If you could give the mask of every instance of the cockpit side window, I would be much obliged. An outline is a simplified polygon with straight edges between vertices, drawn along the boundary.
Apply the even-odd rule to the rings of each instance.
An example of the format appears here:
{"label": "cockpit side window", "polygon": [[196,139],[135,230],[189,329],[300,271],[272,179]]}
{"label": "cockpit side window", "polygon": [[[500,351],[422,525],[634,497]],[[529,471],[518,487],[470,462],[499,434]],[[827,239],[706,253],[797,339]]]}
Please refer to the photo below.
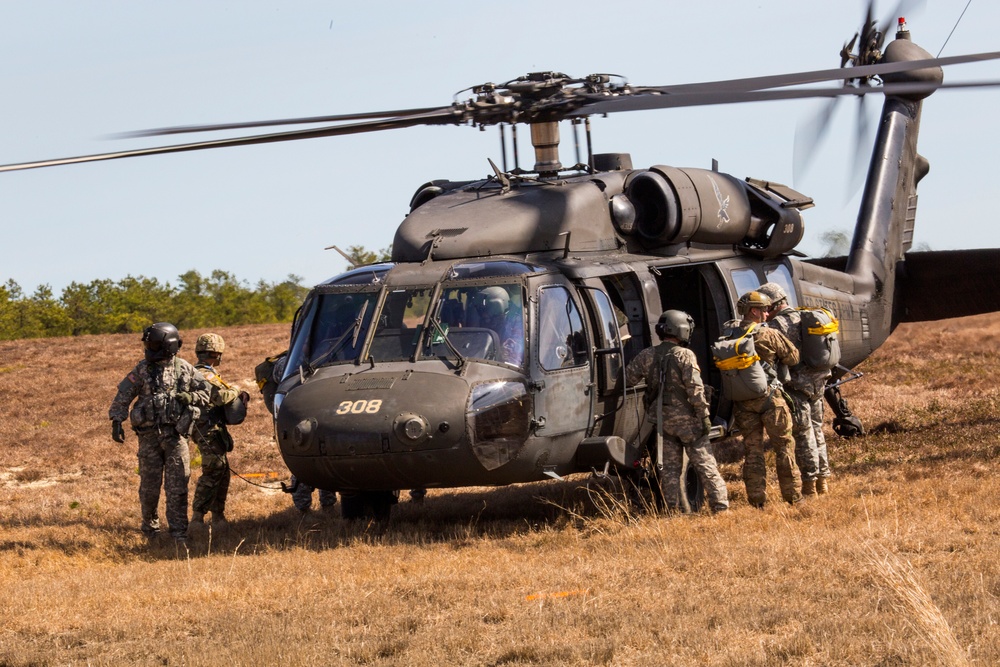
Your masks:
{"label": "cockpit side window", "polygon": [[538,340],[539,364],[545,370],[549,371],[578,366],[585,365],[588,359],[588,344],[581,315],[567,290],[562,286],[541,287],[539,297]]}

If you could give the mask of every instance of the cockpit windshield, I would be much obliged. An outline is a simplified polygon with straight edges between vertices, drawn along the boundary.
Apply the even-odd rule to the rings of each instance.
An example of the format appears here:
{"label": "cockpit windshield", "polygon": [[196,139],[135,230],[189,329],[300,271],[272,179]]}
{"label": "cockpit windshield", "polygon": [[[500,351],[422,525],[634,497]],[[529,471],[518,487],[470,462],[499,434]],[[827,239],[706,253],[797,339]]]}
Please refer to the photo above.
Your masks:
{"label": "cockpit windshield", "polygon": [[375,310],[378,294],[374,289],[362,292],[351,292],[341,291],[315,294],[306,304],[296,329],[289,355],[286,373],[301,367],[308,370],[339,363],[352,362],[357,358],[363,344]]}
{"label": "cockpit windshield", "polygon": [[[460,264],[452,267],[440,285],[386,286],[382,279],[389,266],[375,272],[358,270],[316,288],[304,305],[294,327],[286,374],[302,369],[308,374],[323,366],[360,361],[383,362],[438,358],[462,365],[468,360],[490,361],[521,368],[525,361],[525,338],[524,291],[520,281],[521,275],[542,269],[521,262],[498,261]],[[369,338],[367,353],[361,355]]]}
{"label": "cockpit windshield", "polygon": [[444,282],[433,314],[437,324],[429,339],[429,348],[425,355],[444,357],[459,355],[463,357],[503,363],[520,368],[524,361],[524,317],[522,289],[519,284],[505,283],[470,285],[456,282]]}

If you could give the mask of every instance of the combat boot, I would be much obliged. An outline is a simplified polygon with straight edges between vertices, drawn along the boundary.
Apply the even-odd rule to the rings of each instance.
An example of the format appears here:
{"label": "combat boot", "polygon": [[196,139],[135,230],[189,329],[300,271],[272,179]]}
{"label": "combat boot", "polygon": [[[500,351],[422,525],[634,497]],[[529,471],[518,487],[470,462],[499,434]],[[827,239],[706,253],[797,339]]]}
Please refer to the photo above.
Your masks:
{"label": "combat boot", "polygon": [[815,480],[815,486],[817,494],[826,494],[828,491],[828,478],[822,477]]}
{"label": "combat boot", "polygon": [[218,530],[225,530],[228,526],[228,521],[222,512],[213,512],[212,517],[212,525],[213,529]]}
{"label": "combat boot", "polygon": [[817,492],[817,480],[809,480],[803,479],[802,484],[801,492],[802,496],[814,496]]}
{"label": "combat boot", "polygon": [[204,512],[193,511],[191,517],[189,524],[204,524]]}

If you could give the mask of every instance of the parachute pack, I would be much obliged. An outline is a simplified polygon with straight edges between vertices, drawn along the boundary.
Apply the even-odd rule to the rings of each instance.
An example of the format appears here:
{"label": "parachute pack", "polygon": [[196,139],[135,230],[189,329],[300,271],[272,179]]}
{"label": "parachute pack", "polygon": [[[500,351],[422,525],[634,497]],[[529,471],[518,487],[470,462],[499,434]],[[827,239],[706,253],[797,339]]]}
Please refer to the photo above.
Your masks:
{"label": "parachute pack", "polygon": [[830,370],[839,363],[841,355],[838,333],[840,324],[830,311],[822,308],[800,308],[801,321],[800,325],[802,346],[800,351],[801,363],[812,369],[821,370]]}
{"label": "parachute pack", "polygon": [[274,397],[278,384],[277,380],[273,377],[275,367],[278,362],[288,354],[287,350],[276,355],[268,357],[254,368],[255,379],[264,399],[267,410],[273,414],[273,407]]}
{"label": "parachute pack", "polygon": [[732,335],[721,338],[712,345],[712,354],[715,365],[721,371],[723,394],[733,401],[744,401],[758,399],[767,395],[769,388],[768,377],[755,350],[752,332],[759,325],[755,323],[745,328],[736,328]]}

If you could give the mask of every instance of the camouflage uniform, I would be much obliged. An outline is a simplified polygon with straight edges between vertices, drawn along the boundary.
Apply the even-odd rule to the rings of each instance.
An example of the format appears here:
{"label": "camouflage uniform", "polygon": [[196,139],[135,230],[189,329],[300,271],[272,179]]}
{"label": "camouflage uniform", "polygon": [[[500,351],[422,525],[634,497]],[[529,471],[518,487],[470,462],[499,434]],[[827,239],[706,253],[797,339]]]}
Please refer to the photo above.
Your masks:
{"label": "camouflage uniform", "polygon": [[691,465],[695,470],[707,492],[711,509],[716,512],[728,509],[728,495],[726,485],[718,470],[705,427],[709,419],[709,405],[706,399],[697,359],[692,350],[672,342],[663,342],[656,346],[644,349],[626,367],[626,381],[633,386],[643,379],[646,384],[645,400],[647,419],[654,422],[657,418],[655,402],[660,394],[661,366],[664,374],[662,397],[662,432],[664,440],[661,487],[667,507],[674,510],[678,507],[681,493],[680,484],[685,449]]}
{"label": "camouflage uniform", "polygon": [[[769,388],[768,394],[761,398],[734,403],[734,419],[742,435],[746,451],[743,472],[748,499],[752,506],[763,507],[766,497],[766,472],[763,437],[766,430],[775,451],[777,475],[782,496],[786,502],[793,503],[801,500],[800,486],[801,482],[800,475],[793,456],[792,417],[779,385],[775,380]],[[779,331],[758,325],[753,332],[755,351],[762,361],[774,368],[777,362],[791,366],[798,362],[799,354],[794,345]],[[752,322],[742,321],[741,326],[747,327]]]}
{"label": "camouflage uniform", "polygon": [[209,363],[199,362],[195,367],[201,372],[210,387],[210,409],[203,411],[193,431],[193,438],[198,446],[202,456],[202,473],[197,484],[191,509],[197,513],[213,512],[213,520],[224,513],[230,480],[230,472],[226,452],[231,451],[233,442],[225,423],[224,406],[238,399],[240,393],[224,382]]}
{"label": "camouflage uniform", "polygon": [[[159,531],[158,507],[161,483],[166,497],[166,518],[171,535],[181,538],[186,536],[188,524],[187,500],[190,471],[189,433],[202,408],[207,408],[209,400],[209,388],[201,374],[191,364],[176,355],[168,359],[152,363],[142,359],[122,381],[109,411],[110,420],[117,422],[129,421],[138,438],[139,492],[143,532],[150,535]],[[191,393],[191,406],[185,407],[176,400],[176,393]],[[129,407],[134,399],[135,403],[130,412]]]}
{"label": "camouflage uniform", "polygon": [[[812,369],[800,363],[789,368],[790,380],[783,385],[792,400],[793,434],[795,441],[795,452],[797,464],[805,481],[829,477],[831,473],[823,428],[823,396],[827,381],[831,374],[830,370]],[[772,316],[767,325],[784,333],[800,352],[802,348],[801,329],[801,313],[787,306]]]}
{"label": "camouflage uniform", "polygon": [[[290,479],[292,487],[296,490],[292,493],[293,502],[296,508],[301,511],[306,512],[311,508],[312,502],[312,496],[315,489],[316,488],[296,479],[294,475]],[[335,505],[337,499],[336,492],[319,489],[319,495],[320,507],[327,508]]]}

